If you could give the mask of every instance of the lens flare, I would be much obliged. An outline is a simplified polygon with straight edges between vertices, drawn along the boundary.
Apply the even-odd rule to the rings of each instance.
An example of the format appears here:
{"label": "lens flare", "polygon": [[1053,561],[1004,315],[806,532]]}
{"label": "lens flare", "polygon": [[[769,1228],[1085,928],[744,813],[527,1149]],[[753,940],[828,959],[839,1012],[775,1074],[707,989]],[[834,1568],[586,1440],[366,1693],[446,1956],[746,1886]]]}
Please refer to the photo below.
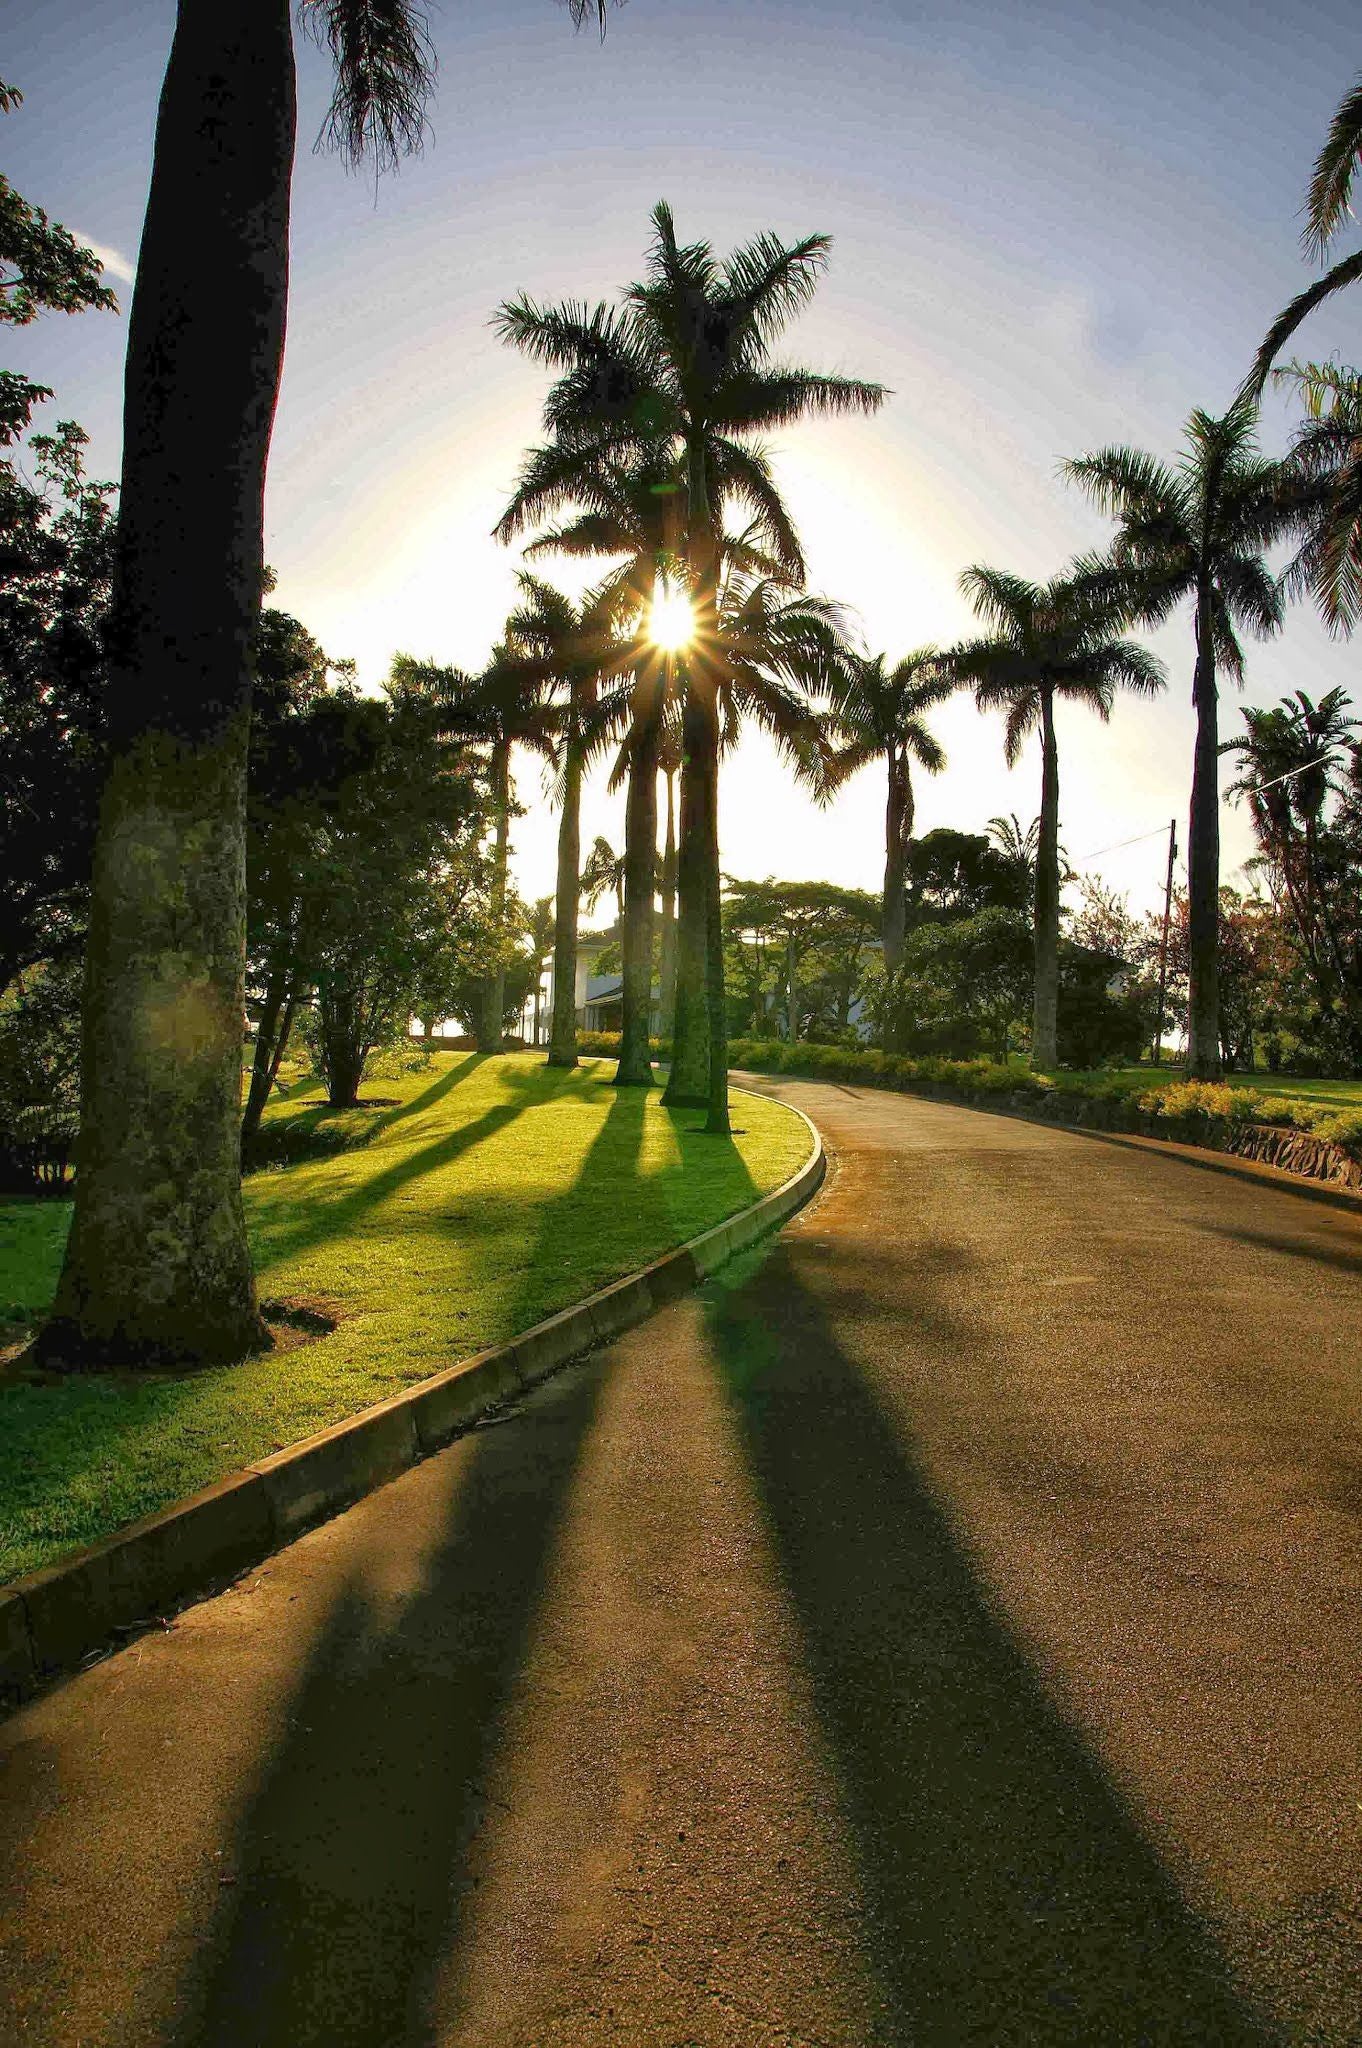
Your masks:
{"label": "lens flare", "polygon": [[650,617],[650,636],[654,644],[664,652],[675,653],[687,646],[694,634],[694,613],[689,595],[682,589],[670,587],[660,576],[655,584]]}

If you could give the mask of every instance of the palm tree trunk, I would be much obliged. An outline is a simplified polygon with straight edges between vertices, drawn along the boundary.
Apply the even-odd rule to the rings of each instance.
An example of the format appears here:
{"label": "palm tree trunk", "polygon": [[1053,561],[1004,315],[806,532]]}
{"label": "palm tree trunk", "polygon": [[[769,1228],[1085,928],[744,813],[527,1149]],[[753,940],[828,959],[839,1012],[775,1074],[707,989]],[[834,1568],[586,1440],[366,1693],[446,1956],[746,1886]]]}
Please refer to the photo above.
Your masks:
{"label": "palm tree trunk", "polygon": [[882,914],[882,943],[886,974],[895,973],[901,961],[906,923],[906,841],[905,818],[908,770],[906,760],[901,760],[896,749],[888,753],[888,788],[886,810],[886,852]]}
{"label": "palm tree trunk", "polygon": [[666,799],[666,820],[662,873],[661,1012],[664,1022],[672,1016],[675,998],[677,937],[676,924],[677,863],[674,806],[674,774],[669,769],[665,775]]}
{"label": "palm tree trunk", "polygon": [[789,1042],[794,1045],[798,1038],[798,1014],[795,943],[792,933],[787,940],[786,953],[786,978],[787,1030]]}
{"label": "palm tree trunk", "polygon": [[500,1050],[503,1036],[502,1020],[504,1011],[505,969],[500,960],[507,889],[510,787],[509,766],[510,742],[499,739],[492,748],[492,789],[496,831],[490,907],[498,952],[498,965],[485,981],[476,1043],[479,1053],[494,1053]]}
{"label": "palm tree trunk", "polygon": [[710,835],[707,816],[710,795],[708,723],[694,687],[688,685],[683,716],[683,754],[680,795],[680,827],[677,860],[678,908],[671,1071],[662,1100],[666,1106],[704,1106],[708,1100],[709,1068],[708,1013],[706,981],[708,914],[705,868]]}
{"label": "palm tree trunk", "polygon": [[1219,906],[1219,779],[1217,679],[1210,625],[1210,591],[1204,588],[1199,596],[1196,619],[1197,649],[1193,694],[1197,720],[1188,844],[1189,1025],[1187,1074],[1201,1078],[1217,1078],[1221,1070],[1218,975]]}
{"label": "palm tree trunk", "polygon": [[245,0],[225,10],[182,0],[159,107],[151,186],[131,313],[125,388],[123,461],[109,688],[109,763],[94,856],[83,1023],[82,1122],[73,1223],[51,1320],[38,1343],[47,1362],[87,1367],[222,1363],[267,1346],[245,1234],[239,1179],[245,920],[245,777],[250,705],[250,645],[263,585],[263,486],[281,365],[287,293],[289,193],[295,131],[294,66],[288,0]]}
{"label": "palm tree trunk", "polygon": [[550,1045],[546,1063],[551,1067],[574,1068],[578,1062],[575,1021],[575,1007],[580,881],[580,800],[582,773],[579,748],[575,740],[569,738],[565,751],[563,801],[558,843],[553,995]]}
{"label": "palm tree trunk", "polygon": [[1058,805],[1059,793],[1058,762],[1053,719],[1053,696],[1049,687],[1041,687],[1042,736],[1042,789],[1034,906],[1034,969],[1032,1066],[1045,1071],[1057,1065],[1058,953],[1059,909]]}
{"label": "palm tree trunk", "polygon": [[636,726],[631,752],[626,815],[625,864],[625,907],[622,925],[623,961],[622,1032],[615,1086],[648,1086],[653,1081],[649,1038],[652,980],[654,897],[656,884],[657,788],[659,724],[656,712],[650,712]]}

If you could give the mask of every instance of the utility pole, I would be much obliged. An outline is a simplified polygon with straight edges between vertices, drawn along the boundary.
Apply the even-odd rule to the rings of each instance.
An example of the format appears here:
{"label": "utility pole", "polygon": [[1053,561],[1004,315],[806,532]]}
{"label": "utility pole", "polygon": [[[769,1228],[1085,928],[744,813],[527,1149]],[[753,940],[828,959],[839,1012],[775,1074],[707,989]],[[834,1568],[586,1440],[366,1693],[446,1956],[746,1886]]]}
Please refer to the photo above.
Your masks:
{"label": "utility pole", "polygon": [[1152,1064],[1157,1067],[1161,1058],[1161,1045],[1165,1014],[1171,905],[1176,853],[1176,818],[1170,821],[1170,827],[1164,910],[1160,950],[1158,1011],[1152,1049]]}

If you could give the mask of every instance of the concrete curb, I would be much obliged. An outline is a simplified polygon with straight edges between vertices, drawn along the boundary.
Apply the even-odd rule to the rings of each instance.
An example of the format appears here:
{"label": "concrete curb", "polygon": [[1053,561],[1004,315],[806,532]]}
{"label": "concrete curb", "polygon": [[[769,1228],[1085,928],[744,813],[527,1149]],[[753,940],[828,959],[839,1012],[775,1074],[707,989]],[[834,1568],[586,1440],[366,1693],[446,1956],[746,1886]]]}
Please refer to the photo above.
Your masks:
{"label": "concrete curb", "polygon": [[785,1221],[817,1192],[827,1169],[821,1137],[809,1118],[795,1109],[813,1139],[810,1157],[792,1177],[759,1201],[649,1265],[494,1349],[477,1354],[369,1409],[240,1471],[85,1550],[0,1588],[0,1704],[16,1705],[40,1686],[252,1566],[311,1525],[351,1505],[569,1361],[621,1334],[707,1278],[727,1259]]}

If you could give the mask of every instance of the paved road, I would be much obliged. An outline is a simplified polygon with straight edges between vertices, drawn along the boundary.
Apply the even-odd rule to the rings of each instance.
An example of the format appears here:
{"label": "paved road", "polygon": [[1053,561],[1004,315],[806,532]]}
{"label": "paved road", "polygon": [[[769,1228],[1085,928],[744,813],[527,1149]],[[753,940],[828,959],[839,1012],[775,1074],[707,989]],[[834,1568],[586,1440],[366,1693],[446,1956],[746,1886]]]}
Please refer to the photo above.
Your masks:
{"label": "paved road", "polygon": [[836,1154],[830,1186],[771,1251],[546,1387],[512,1420],[478,1432],[284,1553],[238,1587],[34,1703],[0,1730],[0,2042],[89,2048],[903,2048],[903,2044],[1354,2044],[1362,2040],[1361,1353],[1359,1215],[1182,1156],[871,1093],[788,1083]]}

